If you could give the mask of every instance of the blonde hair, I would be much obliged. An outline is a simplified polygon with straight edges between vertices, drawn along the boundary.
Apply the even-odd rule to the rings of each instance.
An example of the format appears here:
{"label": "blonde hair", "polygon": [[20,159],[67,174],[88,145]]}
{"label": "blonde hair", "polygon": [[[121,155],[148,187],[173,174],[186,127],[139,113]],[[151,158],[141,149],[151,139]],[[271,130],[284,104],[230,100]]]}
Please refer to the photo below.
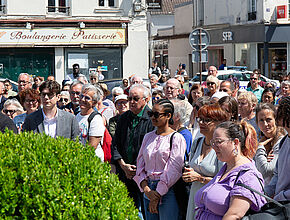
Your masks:
{"label": "blonde hair", "polygon": [[252,105],[250,106],[256,105],[258,104],[258,100],[257,98],[252,92],[248,91],[241,91],[237,98],[238,100],[245,99]]}

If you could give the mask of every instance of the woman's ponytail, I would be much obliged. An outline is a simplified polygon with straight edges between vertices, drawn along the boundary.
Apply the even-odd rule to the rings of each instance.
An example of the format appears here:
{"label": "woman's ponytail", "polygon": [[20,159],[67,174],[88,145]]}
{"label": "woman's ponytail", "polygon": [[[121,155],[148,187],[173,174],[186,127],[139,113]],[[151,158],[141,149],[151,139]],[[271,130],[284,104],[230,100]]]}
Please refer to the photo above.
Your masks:
{"label": "woman's ponytail", "polygon": [[244,143],[241,143],[241,150],[244,156],[245,156],[251,159],[255,156],[258,144],[257,135],[257,134],[253,126],[245,121],[243,119],[240,124],[242,130],[244,134],[245,139]]}

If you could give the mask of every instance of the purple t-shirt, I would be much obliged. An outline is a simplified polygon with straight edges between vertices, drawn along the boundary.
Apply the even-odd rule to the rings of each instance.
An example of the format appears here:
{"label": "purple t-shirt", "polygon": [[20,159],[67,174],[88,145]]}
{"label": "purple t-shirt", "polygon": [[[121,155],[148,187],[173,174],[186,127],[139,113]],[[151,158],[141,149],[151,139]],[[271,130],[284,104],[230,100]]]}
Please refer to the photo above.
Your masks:
{"label": "purple t-shirt", "polygon": [[[195,200],[197,208],[197,212],[196,219],[222,219],[222,218],[228,210],[230,202],[230,198],[233,196],[241,196],[249,199],[252,203],[250,207],[253,210],[258,211],[266,202],[265,198],[243,187],[235,185],[238,183],[242,183],[262,193],[263,193],[262,187],[256,175],[263,181],[262,175],[258,171],[255,166],[254,162],[249,162],[251,163],[244,164],[232,170],[224,180],[219,181],[222,175],[225,171],[227,167],[227,164],[224,165],[218,173],[209,183],[204,186],[197,192],[195,196]],[[239,176],[236,182],[236,178],[240,170],[248,170],[246,171],[242,171]]]}

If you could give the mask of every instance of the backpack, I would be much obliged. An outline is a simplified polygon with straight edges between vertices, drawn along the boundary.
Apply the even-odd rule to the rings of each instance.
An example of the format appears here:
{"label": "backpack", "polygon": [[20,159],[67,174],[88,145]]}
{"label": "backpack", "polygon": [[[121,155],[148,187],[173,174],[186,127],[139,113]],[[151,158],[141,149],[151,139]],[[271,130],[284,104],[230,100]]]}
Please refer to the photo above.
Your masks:
{"label": "backpack", "polygon": [[[111,148],[112,138],[108,131],[106,127],[105,128],[103,139],[103,143],[101,143],[103,151],[104,151],[104,162],[110,162],[111,160]],[[90,124],[94,117],[99,114],[100,116],[101,114],[99,112],[93,111],[90,115],[88,119],[88,132],[87,136],[89,141],[89,132]]]}

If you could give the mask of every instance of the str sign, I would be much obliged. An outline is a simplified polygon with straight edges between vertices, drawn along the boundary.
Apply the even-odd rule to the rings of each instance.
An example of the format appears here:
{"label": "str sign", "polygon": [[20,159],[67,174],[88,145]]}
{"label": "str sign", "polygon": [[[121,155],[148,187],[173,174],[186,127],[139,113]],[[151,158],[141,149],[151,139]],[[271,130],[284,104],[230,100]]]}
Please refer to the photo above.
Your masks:
{"label": "str sign", "polygon": [[126,38],[125,29],[119,28],[107,28],[109,29],[103,28],[104,29],[92,28],[81,29],[77,28],[37,28],[30,30],[21,28],[21,29],[2,28],[0,31],[0,44],[11,45],[22,45],[26,44],[43,45],[63,45],[86,44],[107,44],[114,45],[112,44],[125,45],[126,43]]}
{"label": "str sign", "polygon": [[230,31],[226,32],[224,32],[222,33],[223,39],[223,41],[232,41],[233,39],[233,33]]}

